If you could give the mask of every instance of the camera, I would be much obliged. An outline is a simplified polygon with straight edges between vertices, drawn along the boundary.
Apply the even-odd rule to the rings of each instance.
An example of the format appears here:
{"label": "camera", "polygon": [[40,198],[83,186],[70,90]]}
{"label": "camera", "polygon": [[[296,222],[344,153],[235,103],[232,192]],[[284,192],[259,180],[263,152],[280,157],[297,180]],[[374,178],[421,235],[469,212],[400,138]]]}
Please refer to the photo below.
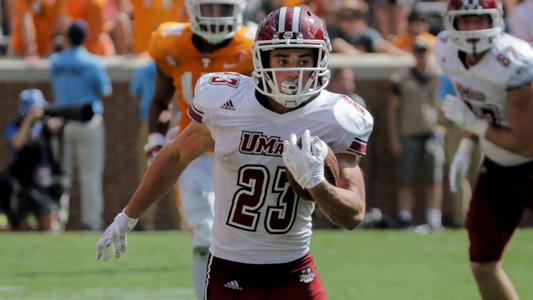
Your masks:
{"label": "camera", "polygon": [[75,105],[63,107],[44,107],[44,115],[50,117],[58,117],[62,118],[66,120],[70,120],[83,122],[87,122],[91,120],[94,115],[94,112],[91,104],[78,104],[80,105]]}

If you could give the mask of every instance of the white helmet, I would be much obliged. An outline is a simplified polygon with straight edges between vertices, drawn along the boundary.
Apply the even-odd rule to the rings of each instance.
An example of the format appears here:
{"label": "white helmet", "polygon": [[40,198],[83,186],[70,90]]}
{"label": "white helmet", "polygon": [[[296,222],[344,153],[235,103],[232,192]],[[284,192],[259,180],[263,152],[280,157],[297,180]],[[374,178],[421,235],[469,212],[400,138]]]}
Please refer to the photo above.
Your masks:
{"label": "white helmet", "polygon": [[[201,37],[210,43],[217,44],[233,37],[238,31],[243,22],[243,15],[245,4],[245,0],[186,0],[185,4],[189,16],[192,32]],[[214,7],[219,7],[216,11]]]}
{"label": "white helmet", "polygon": [[[445,23],[449,38],[457,45],[460,50],[469,53],[481,53],[488,50],[492,47],[493,40],[503,32],[504,26],[502,5],[499,0],[450,0],[446,14]],[[491,28],[478,30],[460,31],[456,28],[457,17],[468,15],[486,15],[490,16],[491,22]]]}
{"label": "white helmet", "polygon": [[[253,47],[253,61],[254,69],[252,76],[255,87],[258,92],[271,98],[288,108],[295,108],[325,88],[329,81],[330,73],[328,69],[329,57],[331,46],[324,23],[315,14],[303,7],[283,7],[272,12],[262,21],[257,30],[256,38]],[[269,64],[269,54],[271,50],[284,48],[289,49],[295,48],[312,49],[316,52],[316,61],[313,67],[283,68],[272,68]],[[279,72],[286,72],[295,71],[299,73],[298,79],[293,81],[277,82],[275,74]],[[303,82],[304,78],[304,72],[313,72],[307,82]]]}

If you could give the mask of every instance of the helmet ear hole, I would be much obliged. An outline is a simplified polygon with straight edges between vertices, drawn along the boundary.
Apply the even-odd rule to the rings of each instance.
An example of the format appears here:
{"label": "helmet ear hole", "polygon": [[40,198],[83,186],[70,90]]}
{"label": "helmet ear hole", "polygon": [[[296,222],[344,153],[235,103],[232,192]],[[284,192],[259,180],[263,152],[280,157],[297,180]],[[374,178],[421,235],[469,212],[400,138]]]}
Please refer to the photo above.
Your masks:
{"label": "helmet ear hole", "polygon": [[319,64],[323,57],[319,57],[319,49],[312,49],[313,61],[314,64],[313,67],[317,68]]}
{"label": "helmet ear hole", "polygon": [[266,51],[261,51],[261,63],[263,66],[263,68],[270,68],[270,56],[271,50],[264,50]]}

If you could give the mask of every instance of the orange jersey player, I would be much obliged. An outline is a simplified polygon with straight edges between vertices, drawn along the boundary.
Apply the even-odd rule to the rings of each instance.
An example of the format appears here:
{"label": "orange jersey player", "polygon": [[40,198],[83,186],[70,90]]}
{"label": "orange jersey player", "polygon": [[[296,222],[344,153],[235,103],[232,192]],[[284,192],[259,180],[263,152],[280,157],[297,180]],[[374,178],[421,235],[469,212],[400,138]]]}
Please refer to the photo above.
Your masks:
{"label": "orange jersey player", "polygon": [[[236,72],[244,74],[251,74],[253,67],[252,47],[255,33],[242,26],[243,11],[245,4],[245,0],[186,0],[185,3],[190,22],[186,23],[171,22],[162,24],[152,35],[148,48],[148,52],[156,62],[157,70],[156,89],[149,117],[149,128],[150,134],[145,149],[149,157],[153,157],[166,142],[165,133],[178,131],[168,129],[168,124],[158,118],[168,107],[174,94],[181,114],[178,127],[183,130],[191,122],[186,113],[188,107],[192,102],[196,83],[203,74],[215,72]],[[192,240],[193,253],[192,269],[193,281],[198,299],[202,299],[208,250],[211,243],[211,228],[213,223],[214,209],[213,154],[209,152],[195,159],[185,170],[178,183],[179,196],[181,203],[180,211],[189,224]],[[222,109],[233,109],[229,103]]]}
{"label": "orange jersey player", "polygon": [[[179,126],[183,129],[189,124],[190,120],[185,113],[188,106],[192,101],[196,81],[204,74],[218,71],[235,72],[246,74],[251,74],[252,68],[252,58],[251,47],[253,43],[253,37],[247,28],[243,27],[230,39],[215,45],[220,47],[209,52],[200,49],[202,44],[201,38],[193,33],[190,23],[164,23],[153,33],[148,50],[152,58],[156,61],[160,76],[166,76],[167,81],[172,81],[177,102],[182,113]],[[165,108],[169,102],[164,102]]]}

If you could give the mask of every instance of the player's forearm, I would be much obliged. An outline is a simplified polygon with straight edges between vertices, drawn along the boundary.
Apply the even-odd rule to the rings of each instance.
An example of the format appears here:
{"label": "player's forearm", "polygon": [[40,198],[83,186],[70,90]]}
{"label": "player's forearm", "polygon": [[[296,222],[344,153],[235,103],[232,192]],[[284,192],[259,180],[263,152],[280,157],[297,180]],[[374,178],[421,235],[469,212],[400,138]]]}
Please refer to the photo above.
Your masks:
{"label": "player's forearm", "polygon": [[154,97],[150,109],[148,124],[150,133],[158,132],[164,135],[167,131],[169,126],[169,120],[161,120],[162,112],[168,110],[174,94],[175,90],[172,78],[163,72],[164,71],[157,66],[157,72],[156,87]]}
{"label": "player's forearm", "polygon": [[132,218],[138,218],[148,207],[166,194],[176,182],[179,176],[185,167],[180,161],[179,154],[173,151],[168,146],[163,148],[155,158],[144,177],[140,185],[130,200],[125,209],[125,214]]}
{"label": "player's forearm", "polygon": [[365,203],[364,188],[357,189],[359,191],[354,191],[342,188],[336,187],[325,181],[308,190],[315,201],[332,222],[349,230],[356,228],[363,220],[365,209]]}
{"label": "player's forearm", "polygon": [[489,141],[499,146],[516,154],[521,155],[527,157],[533,157],[533,135],[528,138],[521,138],[515,134],[508,128],[503,128],[492,126],[490,126],[487,131],[484,137]]}
{"label": "player's forearm", "polygon": [[150,133],[156,132],[160,133],[164,135],[168,129],[169,125],[169,120],[165,121],[161,120],[160,117],[162,112],[168,109],[168,104],[170,101],[170,99],[166,99],[159,97],[155,97],[152,104],[150,108],[149,118],[148,123]]}

